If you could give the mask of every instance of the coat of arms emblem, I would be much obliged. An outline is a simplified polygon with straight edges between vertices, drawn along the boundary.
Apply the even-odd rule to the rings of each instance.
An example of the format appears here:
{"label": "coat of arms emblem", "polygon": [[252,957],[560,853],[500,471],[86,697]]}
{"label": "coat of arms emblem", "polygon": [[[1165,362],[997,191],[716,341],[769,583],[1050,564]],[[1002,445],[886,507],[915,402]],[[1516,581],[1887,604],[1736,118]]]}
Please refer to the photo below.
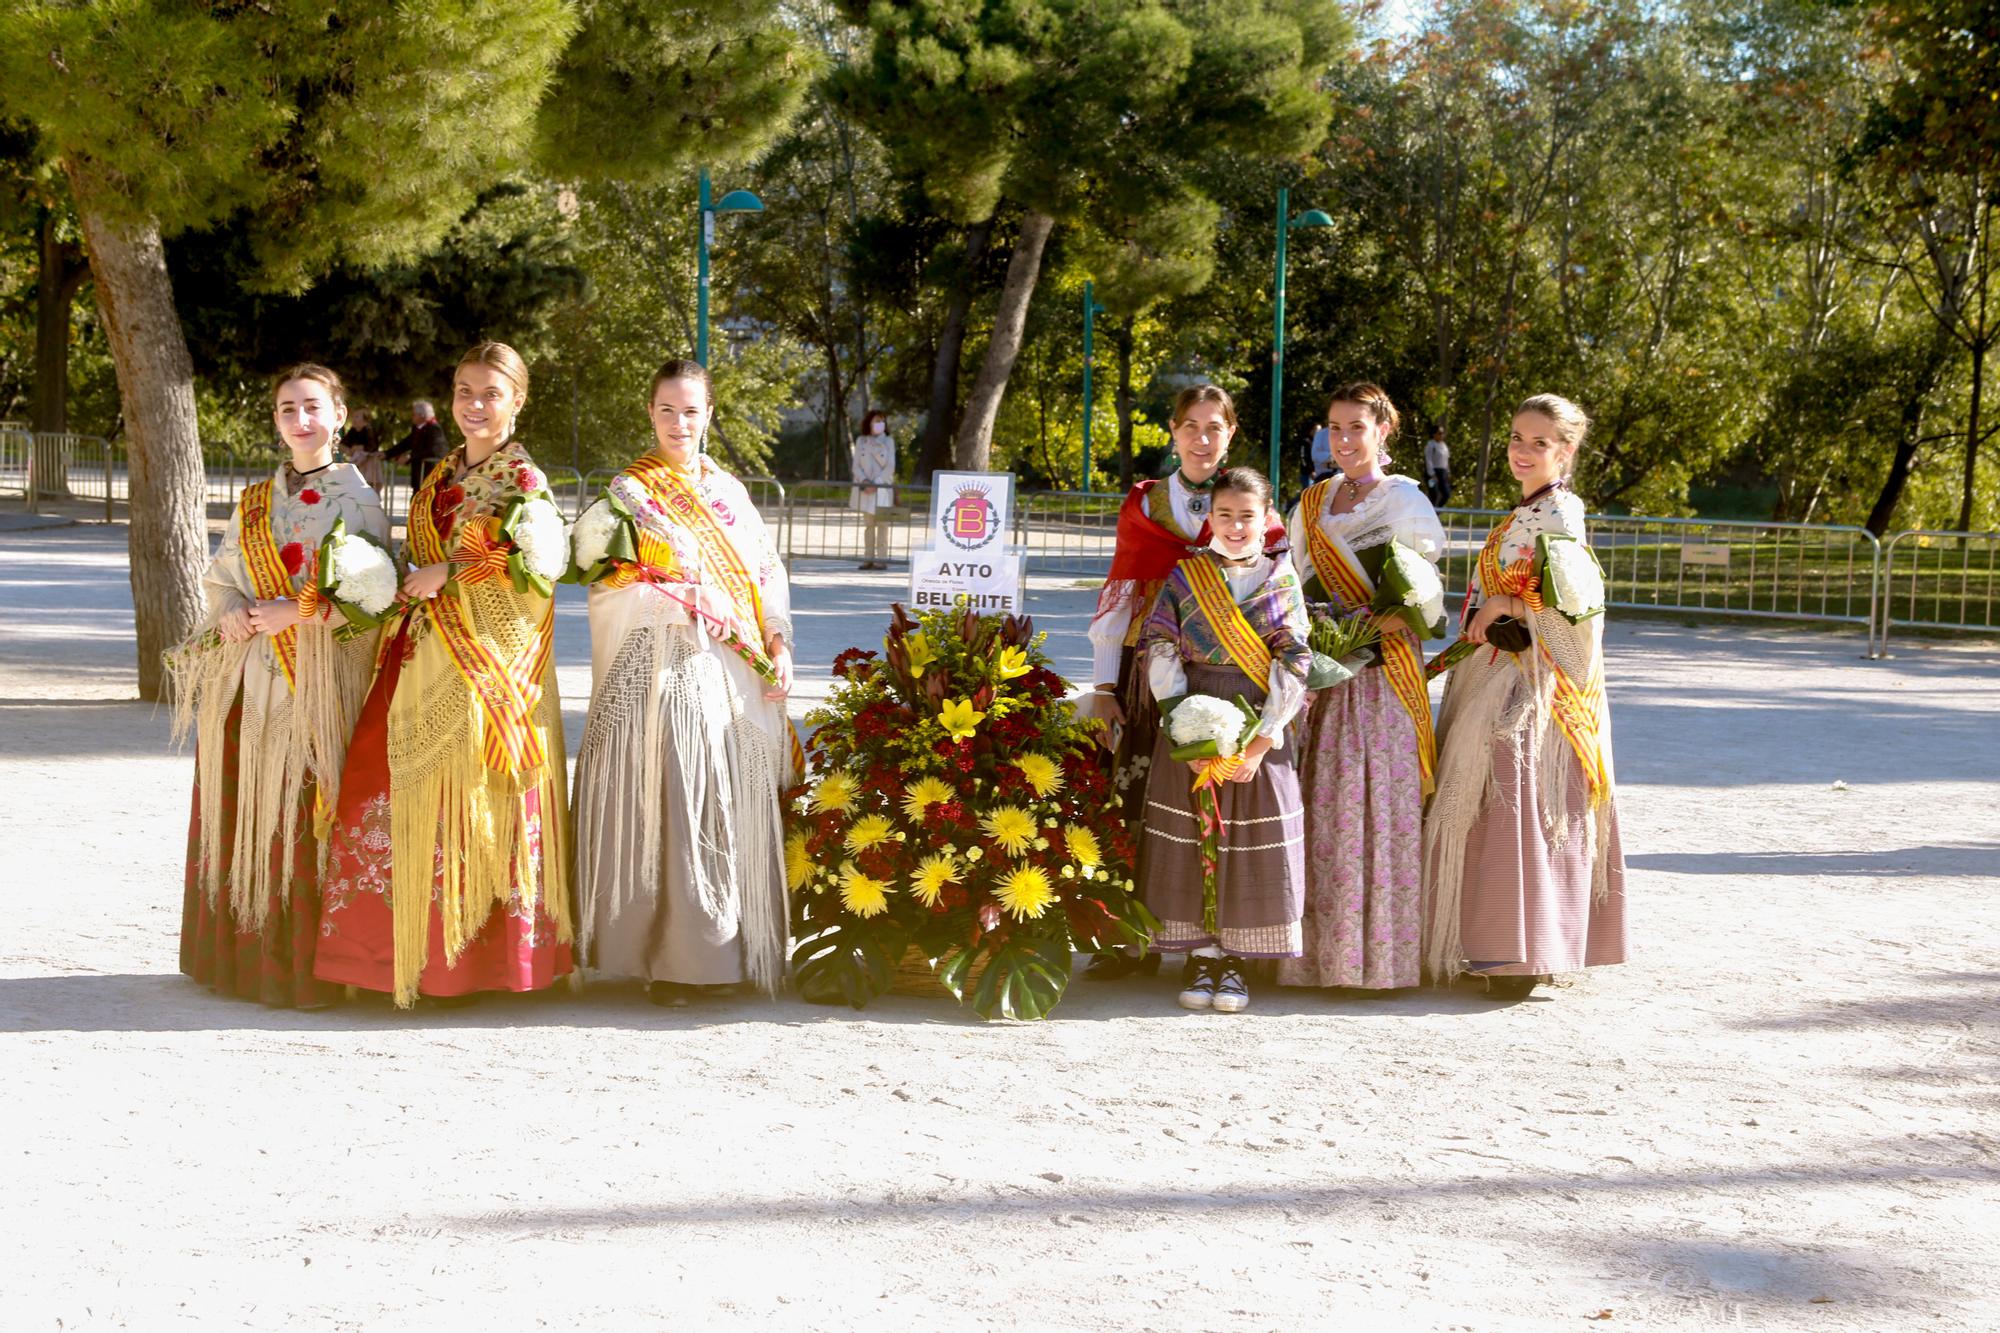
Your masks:
{"label": "coat of arms emblem", "polygon": [[956,497],[943,513],[943,534],[947,540],[964,549],[975,549],[988,543],[993,535],[994,507],[987,498],[988,487],[977,483],[961,486]]}

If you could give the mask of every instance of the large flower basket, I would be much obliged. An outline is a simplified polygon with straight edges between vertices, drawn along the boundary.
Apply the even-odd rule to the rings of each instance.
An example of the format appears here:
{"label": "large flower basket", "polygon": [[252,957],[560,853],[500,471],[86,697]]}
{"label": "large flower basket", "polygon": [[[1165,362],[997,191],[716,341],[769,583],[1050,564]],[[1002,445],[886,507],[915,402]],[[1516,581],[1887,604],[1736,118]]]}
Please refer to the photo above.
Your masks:
{"label": "large flower basket", "polygon": [[836,686],[826,705],[808,716],[813,776],[790,794],[793,817],[786,848],[798,987],[804,998],[863,1006],[885,991],[911,991],[920,965],[949,993],[985,1017],[1040,1018],[1060,1002],[1070,978],[1072,953],[1145,942],[1156,923],[1133,895],[1133,839],[1116,810],[1094,724],[1078,717],[1027,618],[979,616],[967,609],[932,611],[915,621],[898,605],[881,653],[850,648],[835,660]]}

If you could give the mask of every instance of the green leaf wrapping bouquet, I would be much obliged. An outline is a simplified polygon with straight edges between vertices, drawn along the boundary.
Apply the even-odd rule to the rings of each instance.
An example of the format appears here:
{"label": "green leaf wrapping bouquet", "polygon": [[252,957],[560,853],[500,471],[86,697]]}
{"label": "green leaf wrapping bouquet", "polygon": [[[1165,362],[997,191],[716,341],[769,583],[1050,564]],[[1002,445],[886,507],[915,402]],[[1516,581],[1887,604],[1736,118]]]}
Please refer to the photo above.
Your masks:
{"label": "green leaf wrapping bouquet", "polygon": [[616,493],[608,491],[579,516],[571,531],[571,560],[560,581],[573,584],[587,585],[597,582],[610,572],[614,562],[638,563],[639,543],[635,515]]}

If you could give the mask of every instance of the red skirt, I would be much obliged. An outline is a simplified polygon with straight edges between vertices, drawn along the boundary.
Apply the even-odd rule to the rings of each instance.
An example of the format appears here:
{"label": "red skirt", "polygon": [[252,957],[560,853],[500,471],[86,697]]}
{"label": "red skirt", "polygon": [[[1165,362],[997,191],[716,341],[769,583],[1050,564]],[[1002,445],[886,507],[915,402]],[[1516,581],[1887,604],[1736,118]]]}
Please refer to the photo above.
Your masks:
{"label": "red skirt", "polygon": [[[387,750],[389,708],[406,654],[407,621],[389,650],[360,716],[347,753],[323,897],[314,973],[319,979],[392,994],[395,972],[393,917],[390,896],[392,877],[390,790]],[[573,969],[571,945],[559,941],[557,923],[538,905],[532,913],[525,910],[518,878],[509,899],[495,910],[453,964],[445,960],[443,928],[435,890],[430,910],[427,959],[418,984],[421,995],[448,997],[483,991],[531,991],[548,987]],[[538,790],[522,795],[528,822],[528,855],[540,860],[542,815]]]}
{"label": "red skirt", "polygon": [[314,980],[315,946],[322,911],[317,872],[318,841],[313,832],[314,785],[309,782],[301,796],[297,839],[289,850],[289,875],[283,872],[288,850],[275,838],[270,848],[270,895],[262,929],[236,921],[231,904],[242,700],[240,690],[224,727],[222,817],[221,878],[213,903],[202,887],[200,832],[201,784],[195,784],[187,848],[179,970],[215,991],[276,1006],[322,1007],[340,998],[339,988]]}

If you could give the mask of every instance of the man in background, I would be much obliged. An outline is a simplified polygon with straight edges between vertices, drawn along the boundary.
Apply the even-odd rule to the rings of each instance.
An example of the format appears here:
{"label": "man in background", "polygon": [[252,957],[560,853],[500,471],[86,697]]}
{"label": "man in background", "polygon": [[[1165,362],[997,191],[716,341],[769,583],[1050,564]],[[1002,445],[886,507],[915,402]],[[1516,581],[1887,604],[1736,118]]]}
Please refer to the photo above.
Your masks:
{"label": "man in background", "polygon": [[411,493],[412,497],[431,469],[448,451],[448,440],[431,403],[423,399],[411,403],[413,427],[399,442],[385,452],[389,458],[408,456]]}
{"label": "man in background", "polygon": [[1436,508],[1444,508],[1450,495],[1449,452],[1444,436],[1444,427],[1440,424],[1435,426],[1424,448],[1423,460],[1425,488]]}

